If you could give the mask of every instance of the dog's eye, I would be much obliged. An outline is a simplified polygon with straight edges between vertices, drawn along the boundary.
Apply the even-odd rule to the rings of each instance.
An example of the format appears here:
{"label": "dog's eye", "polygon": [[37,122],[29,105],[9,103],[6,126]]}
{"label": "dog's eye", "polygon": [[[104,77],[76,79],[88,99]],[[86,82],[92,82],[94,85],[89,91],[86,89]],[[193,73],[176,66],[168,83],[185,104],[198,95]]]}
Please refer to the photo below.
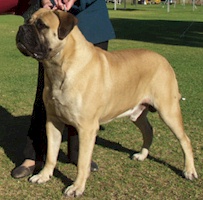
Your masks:
{"label": "dog's eye", "polygon": [[45,25],[41,19],[39,19],[36,21],[36,25],[37,29],[42,30],[43,29],[47,29],[48,27],[46,24]]}

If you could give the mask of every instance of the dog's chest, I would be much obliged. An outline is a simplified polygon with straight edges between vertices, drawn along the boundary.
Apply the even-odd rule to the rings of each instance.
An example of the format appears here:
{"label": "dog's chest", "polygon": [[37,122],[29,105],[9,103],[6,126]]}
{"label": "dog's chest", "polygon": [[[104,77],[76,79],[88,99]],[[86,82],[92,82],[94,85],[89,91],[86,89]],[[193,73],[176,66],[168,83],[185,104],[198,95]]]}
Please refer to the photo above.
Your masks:
{"label": "dog's chest", "polygon": [[50,94],[50,99],[52,100],[50,100],[52,104],[55,108],[57,111],[57,109],[60,110],[64,110],[66,105],[67,107],[68,105],[68,96],[65,95],[64,92],[63,92],[60,90],[53,90]]}
{"label": "dog's chest", "polygon": [[76,120],[77,118],[79,108],[81,104],[81,100],[80,96],[74,96],[70,94],[72,93],[67,90],[65,90],[55,89],[48,92],[47,105],[47,109],[53,110],[52,111],[56,116],[58,118],[64,122],[65,123],[69,123]]}

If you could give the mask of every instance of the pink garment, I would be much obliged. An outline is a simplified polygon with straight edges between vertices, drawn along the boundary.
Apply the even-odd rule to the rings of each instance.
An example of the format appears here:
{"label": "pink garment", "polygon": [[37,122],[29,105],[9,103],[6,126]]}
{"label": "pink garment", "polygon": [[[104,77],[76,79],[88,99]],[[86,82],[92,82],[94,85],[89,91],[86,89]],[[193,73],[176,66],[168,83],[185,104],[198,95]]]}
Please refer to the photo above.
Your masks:
{"label": "pink garment", "polygon": [[0,14],[2,14],[10,12],[15,11],[16,7],[17,7],[18,3],[19,0],[0,0]]}
{"label": "pink garment", "polygon": [[32,4],[37,4],[35,3],[39,1],[37,0],[31,0],[31,1],[29,0],[0,0],[0,14],[5,14],[10,13],[18,15],[23,15],[23,14],[30,6],[32,1],[34,3]]}

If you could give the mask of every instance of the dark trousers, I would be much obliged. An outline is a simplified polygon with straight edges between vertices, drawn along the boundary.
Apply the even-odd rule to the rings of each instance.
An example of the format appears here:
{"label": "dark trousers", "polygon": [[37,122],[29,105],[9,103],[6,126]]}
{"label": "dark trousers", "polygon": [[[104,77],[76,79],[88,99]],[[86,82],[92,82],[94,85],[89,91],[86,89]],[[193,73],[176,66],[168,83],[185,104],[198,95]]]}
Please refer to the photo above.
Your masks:
{"label": "dark trousers", "polygon": [[[45,108],[42,97],[43,96],[44,80],[44,69],[42,63],[39,63],[38,72],[38,76],[37,89],[33,108],[33,112],[31,118],[31,123],[28,132],[27,138],[27,142],[25,147],[24,152],[25,159],[37,160],[38,161],[43,161],[46,154],[47,148],[47,141],[45,123],[46,125],[46,113]],[[68,144],[71,140],[71,136],[76,135],[77,133],[75,129],[75,128],[69,126],[68,129]],[[108,42],[109,41],[96,44],[95,45],[105,50],[109,49],[108,48]],[[72,145],[68,145],[68,155],[70,155],[69,152],[71,151]],[[74,148],[78,148],[78,144],[76,144]]]}

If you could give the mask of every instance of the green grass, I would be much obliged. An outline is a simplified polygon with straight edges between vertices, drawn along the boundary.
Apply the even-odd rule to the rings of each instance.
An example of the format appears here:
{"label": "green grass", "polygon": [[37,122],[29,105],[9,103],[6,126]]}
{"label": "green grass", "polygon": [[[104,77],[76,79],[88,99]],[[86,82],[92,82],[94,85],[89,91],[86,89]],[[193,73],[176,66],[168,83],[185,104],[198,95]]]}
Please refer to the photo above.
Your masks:
{"label": "green grass", "polygon": [[[177,140],[160,120],[157,114],[150,114],[149,118],[155,129],[155,135],[153,144],[151,148],[150,155],[144,162],[136,162],[129,158],[134,152],[139,151],[142,143],[142,138],[140,133],[126,118],[117,120],[106,125],[106,130],[99,133],[95,147],[93,158],[99,165],[100,169],[98,173],[92,173],[88,181],[84,195],[81,199],[87,200],[92,199],[112,200],[141,199],[165,200],[194,199],[201,200],[202,196],[203,185],[202,154],[203,147],[202,143],[203,133],[202,102],[203,92],[202,88],[203,82],[203,7],[199,6],[194,12],[191,5],[171,7],[170,13],[166,13],[166,8],[161,5],[139,5],[135,6],[127,5],[127,10],[123,10],[123,5],[119,6],[117,11],[113,11],[113,4],[108,4],[109,13],[116,32],[117,38],[110,42],[109,50],[132,48],[146,48],[159,52],[167,58],[176,72],[181,92],[186,101],[182,101],[181,105],[186,131],[192,142],[199,179],[191,182],[181,178],[181,171],[183,167],[183,155]],[[0,16],[0,88],[0,166],[1,170],[0,177],[0,199],[65,199],[61,192],[76,178],[76,168],[72,165],[66,163],[67,143],[63,141],[56,170],[53,177],[48,183],[40,185],[30,184],[27,179],[17,180],[11,178],[10,172],[16,164],[20,164],[23,158],[22,152],[24,147],[36,88],[37,70],[37,62],[20,54],[15,45],[15,36],[19,25],[23,23],[23,18],[15,16]]]}

